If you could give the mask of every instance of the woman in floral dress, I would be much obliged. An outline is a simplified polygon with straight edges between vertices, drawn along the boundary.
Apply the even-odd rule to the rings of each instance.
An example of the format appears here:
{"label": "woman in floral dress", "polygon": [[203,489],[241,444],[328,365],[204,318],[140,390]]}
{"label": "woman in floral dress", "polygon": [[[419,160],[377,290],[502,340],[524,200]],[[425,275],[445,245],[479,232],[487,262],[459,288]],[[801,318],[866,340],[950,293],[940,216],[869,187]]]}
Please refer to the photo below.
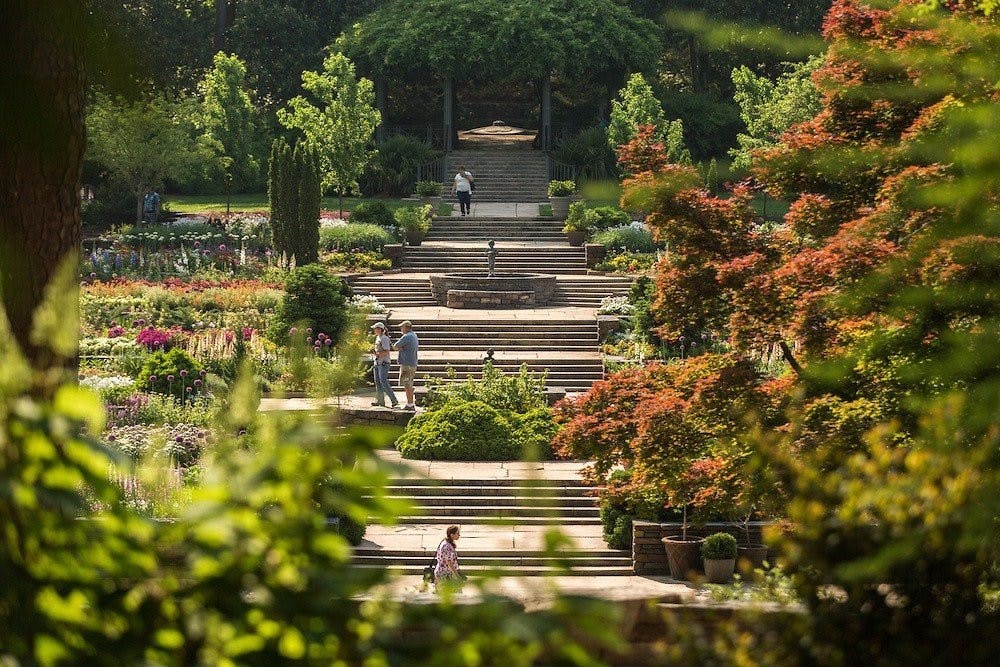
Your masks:
{"label": "woman in floral dress", "polygon": [[436,554],[436,564],[434,572],[434,583],[440,583],[443,581],[460,582],[466,578],[460,573],[457,555],[456,540],[460,538],[460,528],[455,525],[447,527],[446,538],[439,544]]}

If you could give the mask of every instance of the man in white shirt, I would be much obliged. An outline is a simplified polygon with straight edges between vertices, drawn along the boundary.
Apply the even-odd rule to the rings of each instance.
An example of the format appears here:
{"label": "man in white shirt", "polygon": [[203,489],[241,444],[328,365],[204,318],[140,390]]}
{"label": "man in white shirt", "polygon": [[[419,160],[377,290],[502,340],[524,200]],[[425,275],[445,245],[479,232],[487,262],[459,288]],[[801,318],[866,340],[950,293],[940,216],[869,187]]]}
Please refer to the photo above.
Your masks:
{"label": "man in white shirt", "polygon": [[471,173],[466,168],[464,164],[459,166],[459,171],[455,176],[452,190],[452,194],[457,196],[460,204],[461,216],[465,216],[471,213],[471,199],[472,185],[474,178]]}

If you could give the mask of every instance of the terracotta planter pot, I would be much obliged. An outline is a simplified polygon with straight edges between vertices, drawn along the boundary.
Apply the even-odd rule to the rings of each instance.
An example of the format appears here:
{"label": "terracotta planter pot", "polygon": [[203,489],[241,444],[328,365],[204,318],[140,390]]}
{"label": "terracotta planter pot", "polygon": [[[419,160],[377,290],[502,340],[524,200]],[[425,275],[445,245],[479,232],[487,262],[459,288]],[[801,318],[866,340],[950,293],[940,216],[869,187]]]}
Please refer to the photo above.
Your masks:
{"label": "terracotta planter pot", "polygon": [[570,245],[574,247],[580,247],[585,243],[587,236],[587,232],[583,231],[571,231],[566,233],[567,239]]}
{"label": "terracotta planter pot", "polygon": [[752,572],[754,569],[761,568],[768,555],[768,547],[764,545],[756,544],[748,546],[738,546],[738,561],[742,571]]}
{"label": "terracotta planter pot", "polygon": [[420,246],[425,234],[421,232],[410,232],[405,232],[405,237],[407,245],[412,246]]}
{"label": "terracotta planter pot", "polygon": [[549,197],[549,201],[552,208],[553,216],[556,219],[563,220],[567,218],[569,210],[569,206],[571,198],[570,196],[562,196],[558,197]]}
{"label": "terracotta planter pot", "polygon": [[735,569],[736,559],[704,559],[704,568],[707,580],[711,583],[721,584],[728,583],[731,579]]}
{"label": "terracotta planter pot", "polygon": [[675,579],[686,580],[691,572],[697,571],[700,555],[700,551],[703,538],[690,538],[686,540],[681,536],[677,535],[661,538],[668,557],[670,576]]}

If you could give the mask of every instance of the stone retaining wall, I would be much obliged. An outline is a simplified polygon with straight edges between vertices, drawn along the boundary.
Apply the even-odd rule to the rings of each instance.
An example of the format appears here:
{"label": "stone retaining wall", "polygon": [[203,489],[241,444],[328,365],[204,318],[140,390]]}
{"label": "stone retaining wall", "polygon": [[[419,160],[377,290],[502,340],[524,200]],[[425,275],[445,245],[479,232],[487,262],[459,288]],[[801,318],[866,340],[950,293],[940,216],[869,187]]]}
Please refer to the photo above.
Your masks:
{"label": "stone retaining wall", "polygon": [[340,422],[345,425],[362,425],[404,428],[414,416],[413,412],[375,408],[353,408],[345,407],[340,410]]}
{"label": "stone retaining wall", "polygon": [[[658,523],[646,521],[632,520],[633,536],[632,548],[634,573],[639,574],[666,574],[669,570],[666,553],[661,538],[681,534],[683,526],[679,523]],[[702,537],[719,532],[727,532],[735,536],[740,545],[746,545],[746,535],[740,526],[730,523],[710,523],[699,525],[688,525],[687,536]],[[749,524],[750,540],[758,545],[763,542],[762,533],[765,522],[752,522]]]}
{"label": "stone retaining wall", "polygon": [[463,309],[518,308],[527,308],[535,306],[535,291],[497,291],[450,289],[447,293],[446,305],[448,308]]}

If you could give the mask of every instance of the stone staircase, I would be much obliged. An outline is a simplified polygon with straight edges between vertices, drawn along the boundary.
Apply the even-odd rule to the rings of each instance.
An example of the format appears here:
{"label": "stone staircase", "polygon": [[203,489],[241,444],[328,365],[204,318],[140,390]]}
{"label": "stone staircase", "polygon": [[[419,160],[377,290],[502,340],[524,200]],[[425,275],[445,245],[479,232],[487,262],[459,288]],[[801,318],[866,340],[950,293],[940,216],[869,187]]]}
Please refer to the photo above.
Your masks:
{"label": "stone staircase", "polygon": [[[387,490],[390,497],[401,499],[414,507],[413,514],[399,518],[403,526],[426,526],[428,548],[384,549],[368,541],[354,551],[354,561],[357,566],[369,568],[392,568],[404,574],[419,575],[434,557],[434,547],[448,524],[462,525],[463,537],[459,544],[460,569],[471,574],[493,571],[524,576],[551,574],[563,571],[542,551],[521,545],[517,548],[499,548],[502,540],[487,537],[499,526],[515,526],[520,530],[543,530],[545,526],[556,524],[574,529],[599,530],[600,519],[592,487],[585,486],[580,479],[452,479],[445,481],[420,478],[406,478],[393,481]],[[567,574],[594,576],[627,576],[633,574],[631,553],[591,545],[591,549],[560,551],[557,558],[569,569]],[[485,544],[488,548],[475,548],[477,539]]]}
{"label": "stone staircase", "polygon": [[[360,276],[351,280],[352,289],[359,293],[373,295],[384,305],[391,309],[437,305],[431,294],[429,280],[424,277],[414,277],[403,274],[389,274],[374,276]],[[626,296],[632,283],[632,279],[624,276],[558,276],[555,296],[549,305],[555,307],[567,306],[597,308],[604,297],[611,296]]]}
{"label": "stone staircase", "polygon": [[532,241],[566,245],[566,238],[562,231],[564,223],[550,218],[522,218],[510,219],[471,217],[455,217],[453,218],[438,218],[434,220],[426,240],[431,241],[485,242],[490,239],[498,241]]}
{"label": "stone staircase", "polygon": [[[482,320],[410,318],[420,341],[420,360],[415,385],[426,386],[428,378],[463,380],[469,376],[480,377],[487,350],[494,350],[493,366],[508,373],[517,373],[523,364],[534,373],[547,373],[547,386],[564,388],[568,392],[586,391],[594,382],[603,379],[604,371],[599,346],[596,320],[538,320],[504,319]],[[390,318],[388,324],[393,331],[398,331],[398,318]]]}
{"label": "stone staircase", "polygon": [[[512,247],[499,247],[495,267],[497,272],[541,273],[566,275],[587,273],[585,249],[562,245],[535,244]],[[469,272],[486,272],[486,247],[475,244],[464,245],[430,243],[415,247],[407,247],[403,253],[402,269],[409,272],[428,273]]]}
{"label": "stone staircase", "polygon": [[454,150],[448,155],[444,187],[444,193],[449,197],[448,201],[458,201],[450,195],[454,176],[462,164],[474,175],[476,186],[472,200],[483,202],[542,202],[546,200],[548,183],[546,157],[541,151],[526,149],[513,150],[509,149]]}

